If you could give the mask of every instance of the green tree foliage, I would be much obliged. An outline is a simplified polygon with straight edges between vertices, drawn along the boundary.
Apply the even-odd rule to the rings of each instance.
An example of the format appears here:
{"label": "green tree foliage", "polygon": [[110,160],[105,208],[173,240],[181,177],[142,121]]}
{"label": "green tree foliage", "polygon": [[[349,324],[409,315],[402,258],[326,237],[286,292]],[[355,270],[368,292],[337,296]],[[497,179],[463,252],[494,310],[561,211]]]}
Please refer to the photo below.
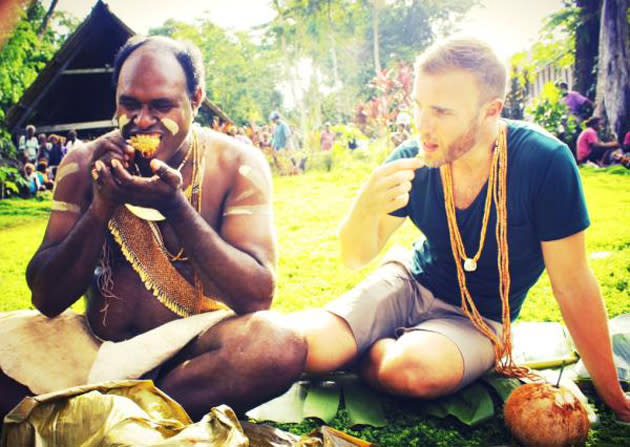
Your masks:
{"label": "green tree foliage", "polygon": [[526,58],[525,53],[518,53],[512,57],[510,65],[510,74],[508,82],[508,91],[506,96],[504,108],[501,116],[512,119],[523,119],[527,99],[529,95],[530,79],[529,70],[531,69],[522,62]]}
{"label": "green tree foliage", "polygon": [[[410,63],[414,61],[420,51],[432,43],[437,33],[448,33],[454,30],[456,24],[463,16],[476,2],[471,0],[427,1],[414,0],[393,2],[385,8],[378,11],[380,17],[379,21],[381,60],[384,67],[390,66],[400,60]],[[367,40],[372,41],[373,37],[373,28],[367,27],[366,32]]]}
{"label": "green tree foliage", "polygon": [[[475,4],[475,0],[425,1],[417,0],[401,0],[386,2],[379,0],[274,0],[272,4],[278,15],[267,27],[267,38],[283,56],[283,76],[289,80],[294,78],[295,68],[301,59],[308,58],[313,66],[313,78],[309,83],[308,103],[299,109],[301,113],[308,112],[309,116],[300,116],[301,121],[309,123],[310,127],[319,127],[322,115],[330,121],[349,120],[354,118],[356,104],[380,96],[371,86],[370,81],[375,77],[375,60],[378,56],[383,71],[393,68],[401,62],[411,63],[419,53],[430,44],[438,33],[445,33],[453,29],[457,20]],[[387,71],[376,75],[387,76]]]}
{"label": "green tree foliage", "polygon": [[[56,11],[49,25],[45,28],[41,29],[46,10],[39,1],[29,2],[27,7],[20,11],[22,16],[0,53],[0,110],[0,122],[3,122],[7,112],[20,98],[24,92],[34,80],[69,34],[77,26],[77,21],[68,15]],[[10,157],[16,155],[15,147],[11,144],[7,130],[0,126],[0,157]]]}
{"label": "green tree foliage", "polygon": [[580,8],[575,5],[573,0],[563,0],[564,7],[557,12],[550,15],[546,20],[542,29],[541,38],[532,48],[534,60],[541,65],[549,63],[554,63],[561,67],[567,67],[571,65],[575,62],[575,57],[576,31],[580,22]]}
{"label": "green tree foliage", "polygon": [[206,91],[208,98],[228,113],[237,123],[242,125],[251,121],[264,121],[278,99],[278,93],[274,91],[278,76],[278,64],[275,52],[264,45],[255,43],[245,32],[229,32],[214,24],[208,19],[200,19],[194,25],[168,19],[161,27],[151,29],[150,34],[158,34],[191,41],[199,47],[202,53],[206,70]]}
{"label": "green tree foliage", "polygon": [[539,97],[535,98],[531,106],[527,108],[527,112],[532,116],[534,122],[538,124],[567,144],[573,151],[580,130],[576,118],[570,113],[567,104],[562,100],[560,90],[550,83],[545,85],[542,93]]}

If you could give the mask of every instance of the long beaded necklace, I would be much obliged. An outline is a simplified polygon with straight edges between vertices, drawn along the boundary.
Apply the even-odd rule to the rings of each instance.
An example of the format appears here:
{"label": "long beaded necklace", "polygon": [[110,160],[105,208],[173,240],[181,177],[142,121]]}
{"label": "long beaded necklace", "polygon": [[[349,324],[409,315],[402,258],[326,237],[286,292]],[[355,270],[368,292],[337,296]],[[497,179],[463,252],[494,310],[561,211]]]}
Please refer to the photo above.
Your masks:
{"label": "long beaded necklace", "polygon": [[486,199],[485,201],[479,245],[476,254],[471,258],[466,255],[465,249],[456,221],[456,214],[452,184],[452,165],[448,164],[440,171],[443,185],[446,202],[446,209],[449,225],[453,222],[455,223],[453,234],[455,238],[455,248],[460,259],[464,262],[463,267],[466,272],[475,272],[477,268],[477,263],[481,255],[484,246],[492,201],[492,190],[494,186],[496,178],[496,170],[500,152],[496,143],[493,150],[492,162],[489,175]]}
{"label": "long beaded necklace", "polygon": [[[511,281],[509,271],[509,250],[507,236],[507,132],[505,123],[501,123],[498,138],[494,148],[492,162],[489,175],[479,247],[477,253],[471,258],[466,255],[464,246],[457,224],[453,191],[452,167],[450,163],[440,168],[452,254],[455,262],[462,303],[461,307],[474,326],[492,342],[495,353],[495,369],[500,373],[507,376],[522,378],[526,377],[534,380],[540,379],[527,368],[516,365],[512,357],[509,293]],[[499,292],[502,305],[502,335],[500,339],[483,320],[466,285],[466,272],[474,273],[484,245],[492,202],[494,202],[497,216],[497,220],[495,233],[498,247],[497,256],[499,275]]]}
{"label": "long beaded necklace", "polygon": [[[198,138],[195,131],[191,131],[192,135],[192,140],[188,150],[184,158],[176,170],[181,171],[192,155],[193,162],[191,180],[188,186],[185,190],[185,194],[188,200],[195,205],[193,199],[193,193],[196,192],[197,211],[201,212],[201,185],[198,181],[199,171],[199,159],[200,157],[198,145]],[[180,261],[185,262],[189,259],[183,255],[184,251],[183,246],[174,256],[168,249],[164,241],[160,230],[154,222],[148,221],[154,236],[168,257],[171,262]],[[198,186],[194,185],[198,182]]]}

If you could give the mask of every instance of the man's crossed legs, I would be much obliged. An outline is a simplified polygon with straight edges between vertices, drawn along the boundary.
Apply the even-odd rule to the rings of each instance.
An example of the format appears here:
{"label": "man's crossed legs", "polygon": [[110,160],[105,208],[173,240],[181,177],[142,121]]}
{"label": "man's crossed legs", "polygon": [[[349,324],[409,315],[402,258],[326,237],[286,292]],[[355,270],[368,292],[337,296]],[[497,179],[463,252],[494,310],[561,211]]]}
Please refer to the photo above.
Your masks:
{"label": "man's crossed legs", "polygon": [[[494,363],[494,352],[491,342],[476,329],[460,308],[448,304],[434,297],[432,293],[417,282],[406,267],[397,261],[385,264],[355,288],[323,309],[309,310],[295,313],[293,323],[304,335],[308,344],[306,370],[312,373],[321,373],[345,367],[358,361],[361,375],[373,386],[393,394],[426,398],[431,398],[451,393],[469,384],[492,367]],[[501,331],[500,323],[485,319],[496,334]]]}
{"label": "man's crossed legs", "polygon": [[[288,326],[285,316],[272,312],[264,311],[225,319],[199,335],[171,359],[161,366],[158,373],[152,378],[157,386],[180,403],[194,420],[198,420],[214,406],[227,403],[237,412],[241,413],[266,401],[286,391],[302,373],[306,354],[305,341]],[[34,394],[24,385],[9,377],[0,370],[0,414],[3,418],[25,395]]]}

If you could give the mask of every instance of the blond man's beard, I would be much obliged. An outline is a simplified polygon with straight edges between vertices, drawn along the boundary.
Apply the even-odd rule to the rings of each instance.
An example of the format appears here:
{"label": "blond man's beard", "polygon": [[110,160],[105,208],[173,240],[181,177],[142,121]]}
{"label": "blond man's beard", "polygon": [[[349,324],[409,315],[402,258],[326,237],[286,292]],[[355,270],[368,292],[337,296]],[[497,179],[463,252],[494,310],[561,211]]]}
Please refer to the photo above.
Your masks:
{"label": "blond man's beard", "polygon": [[468,129],[455,140],[450,143],[445,153],[441,154],[441,157],[437,159],[425,158],[425,161],[428,167],[437,168],[444,164],[451,163],[472,149],[476,145],[479,126],[476,116],[470,123]]}

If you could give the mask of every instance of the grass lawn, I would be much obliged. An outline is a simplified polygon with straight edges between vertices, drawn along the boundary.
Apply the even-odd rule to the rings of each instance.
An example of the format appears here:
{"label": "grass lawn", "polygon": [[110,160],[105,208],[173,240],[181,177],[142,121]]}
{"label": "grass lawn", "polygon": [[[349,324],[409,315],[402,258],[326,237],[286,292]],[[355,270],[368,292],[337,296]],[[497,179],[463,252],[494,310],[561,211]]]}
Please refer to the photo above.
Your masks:
{"label": "grass lawn", "polygon": [[[336,169],[332,172],[310,172],[301,176],[275,178],[275,212],[279,246],[278,285],[274,308],[287,312],[321,305],[347,291],[378,265],[378,259],[359,271],[353,272],[342,266],[338,259],[337,227],[350,204],[359,185],[369,170],[369,166],[360,164],[351,170]],[[583,169],[582,174],[592,225],[586,234],[590,263],[599,280],[610,316],[630,312],[630,177]],[[29,294],[24,278],[24,272],[29,259],[40,243],[45,229],[48,200],[38,201],[5,200],[0,202],[0,311],[29,307]],[[412,404],[403,408],[391,407],[392,423],[385,429],[368,429],[352,433],[377,442],[382,446],[412,445],[417,446],[478,446],[505,444],[509,439],[500,416],[471,430],[451,419],[422,418],[414,413]],[[521,320],[560,321],[560,313],[553,297],[547,276],[543,275],[531,291],[521,313]],[[613,446],[630,445],[630,428],[614,424],[609,411],[598,405],[603,424],[591,431],[588,446]],[[389,244],[408,246],[418,237],[417,229],[407,222]],[[332,425],[345,430],[345,416],[342,410]],[[285,427],[297,432],[308,429],[312,424],[307,423],[299,426]]]}

